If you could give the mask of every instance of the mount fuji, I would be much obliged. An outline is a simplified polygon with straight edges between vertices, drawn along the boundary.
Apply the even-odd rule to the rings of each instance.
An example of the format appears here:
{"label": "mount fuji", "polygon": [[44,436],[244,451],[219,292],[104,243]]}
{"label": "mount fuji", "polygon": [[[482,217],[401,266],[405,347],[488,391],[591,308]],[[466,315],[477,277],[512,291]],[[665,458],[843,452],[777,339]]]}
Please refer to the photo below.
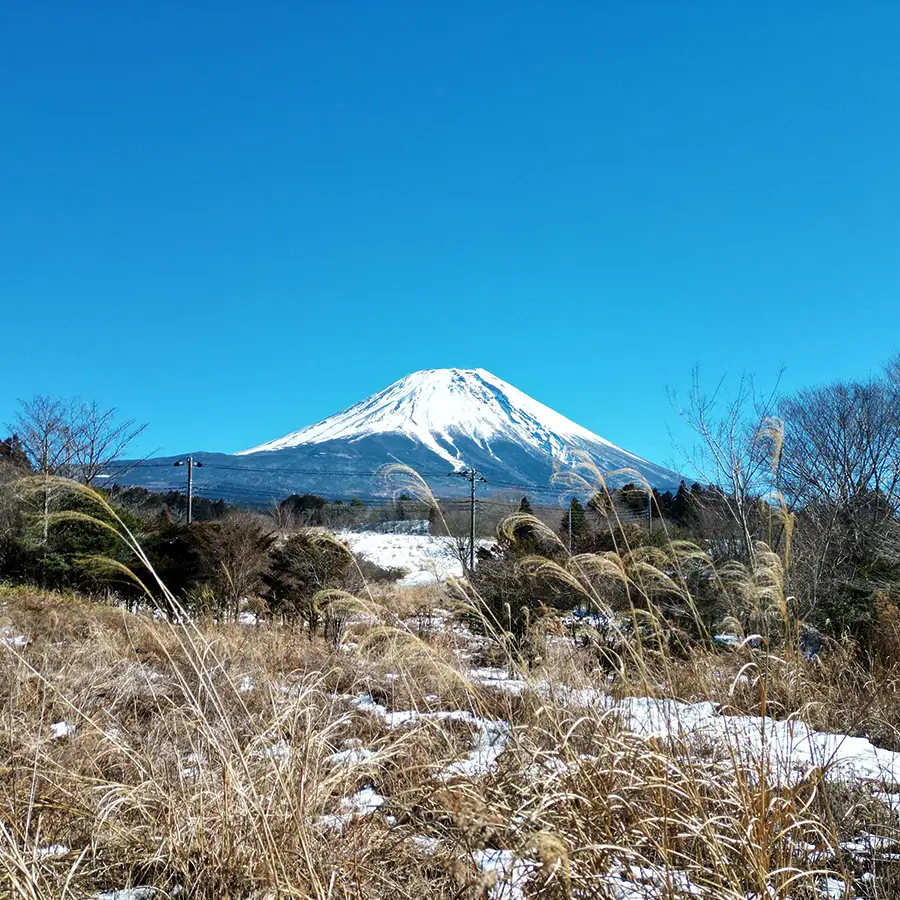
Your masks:
{"label": "mount fuji", "polygon": [[[487,480],[484,489],[491,493],[531,493],[548,503],[560,496],[560,488],[551,486],[552,474],[572,467],[586,454],[603,474],[623,468],[636,470],[659,490],[676,489],[681,476],[619,447],[570,420],[483,369],[435,369],[413,373],[346,410],[303,429],[234,454],[194,452],[192,456],[205,467],[195,473],[194,487],[198,494],[241,502],[267,503],[293,493],[313,493],[333,499],[389,497],[396,488],[376,472],[387,463],[405,463],[423,476],[437,497],[459,495],[467,486],[449,473],[473,467]],[[171,467],[182,456],[150,460],[116,479],[120,484],[134,484],[157,490],[183,489],[185,473]],[[619,475],[618,482],[635,479]]]}

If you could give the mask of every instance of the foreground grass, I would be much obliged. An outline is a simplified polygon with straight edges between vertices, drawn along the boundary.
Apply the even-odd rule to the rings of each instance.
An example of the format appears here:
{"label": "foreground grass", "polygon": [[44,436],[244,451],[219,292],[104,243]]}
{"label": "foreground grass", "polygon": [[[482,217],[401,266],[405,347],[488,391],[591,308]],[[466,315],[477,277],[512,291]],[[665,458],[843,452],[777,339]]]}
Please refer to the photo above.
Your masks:
{"label": "foreground grass", "polygon": [[470,678],[467,665],[485,651],[478,639],[429,609],[440,595],[376,598],[350,627],[343,647],[276,627],[180,626],[65,596],[0,586],[0,686],[0,898],[83,898],[126,886],[152,885],[155,897],[238,898],[680,898],[900,897],[900,870],[892,852],[898,821],[880,796],[896,785],[828,777],[829,760],[787,775],[742,744],[680,733],[633,733],[614,701],[647,694],[722,702],[732,712],[805,717],[811,725],[893,741],[896,682],[874,685],[835,667],[705,650],[611,679],[590,655],[558,637],[529,682]]}

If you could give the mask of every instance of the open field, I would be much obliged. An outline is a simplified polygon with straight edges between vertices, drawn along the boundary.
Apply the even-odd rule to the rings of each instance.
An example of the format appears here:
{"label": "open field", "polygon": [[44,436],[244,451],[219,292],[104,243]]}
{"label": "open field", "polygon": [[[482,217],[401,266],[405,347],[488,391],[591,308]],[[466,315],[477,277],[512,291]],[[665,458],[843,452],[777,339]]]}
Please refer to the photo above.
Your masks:
{"label": "open field", "polygon": [[698,648],[685,658],[651,652],[612,671],[564,625],[546,636],[543,656],[524,677],[491,643],[452,616],[453,590],[434,585],[414,588],[385,587],[352,607],[338,642],[277,626],[170,622],[65,595],[11,587],[0,588],[2,714],[0,896],[23,898],[309,897],[666,898],[900,897],[900,756],[898,672],[866,672],[835,646],[813,658],[775,657],[755,648]]}

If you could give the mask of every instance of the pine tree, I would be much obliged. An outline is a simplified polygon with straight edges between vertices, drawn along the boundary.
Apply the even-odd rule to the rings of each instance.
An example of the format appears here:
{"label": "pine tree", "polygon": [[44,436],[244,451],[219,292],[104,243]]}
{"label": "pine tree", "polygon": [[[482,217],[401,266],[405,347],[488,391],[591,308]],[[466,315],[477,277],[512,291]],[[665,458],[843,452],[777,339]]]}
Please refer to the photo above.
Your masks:
{"label": "pine tree", "polygon": [[564,514],[561,521],[559,531],[567,540],[571,526],[572,543],[573,550],[579,541],[589,530],[589,526],[586,514],[584,508],[578,499],[573,497],[570,502],[569,508]]}
{"label": "pine tree", "polygon": [[674,499],[671,505],[671,515],[676,524],[683,526],[688,525],[693,516],[694,506],[694,502],[692,494],[688,490],[684,480],[682,480],[675,495]]}
{"label": "pine tree", "polygon": [[648,503],[648,495],[647,491],[633,482],[630,482],[622,486],[620,493],[622,500],[629,509],[634,512],[643,512],[646,517]]}
{"label": "pine tree", "polygon": [[525,513],[523,514],[533,515],[533,510],[531,505],[527,496],[523,496],[520,502],[519,509],[519,513]]}
{"label": "pine tree", "polygon": [[613,511],[613,505],[610,496],[606,491],[596,491],[588,502],[588,508],[598,516],[605,518]]}
{"label": "pine tree", "polygon": [[30,472],[32,468],[18,435],[14,434],[12,436],[0,441],[0,459],[6,460],[15,468]]}

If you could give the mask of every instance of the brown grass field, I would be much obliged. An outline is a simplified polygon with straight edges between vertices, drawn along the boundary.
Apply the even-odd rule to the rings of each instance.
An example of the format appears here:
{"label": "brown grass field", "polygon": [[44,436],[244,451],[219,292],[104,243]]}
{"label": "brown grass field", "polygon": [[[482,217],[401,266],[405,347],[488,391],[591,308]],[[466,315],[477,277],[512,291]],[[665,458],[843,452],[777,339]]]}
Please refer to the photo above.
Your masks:
{"label": "brown grass field", "polygon": [[[897,748],[897,672],[863,672],[834,647],[827,660],[776,659],[750,649],[696,651],[687,658],[649,658],[612,676],[563,635],[547,639],[545,656],[524,685],[507,691],[472,679],[468,669],[490,654],[487,642],[437,611],[452,601],[450,589],[391,589],[374,595],[349,622],[341,647],[282,627],[172,623],[69,596],[3,586],[0,591],[2,710],[0,717],[0,898],[84,898],[130,886],[154,889],[105,896],[127,898],[457,898],[900,897],[900,870],[892,852],[852,848],[861,833],[900,840],[896,817],[875,794],[885,785],[827,778],[827,760],[786,782],[737,743],[633,733],[614,712],[614,702],[630,696],[717,701],[725,711],[802,718],[816,728],[869,736],[880,746]],[[584,697],[610,696],[612,704],[577,700]]]}

